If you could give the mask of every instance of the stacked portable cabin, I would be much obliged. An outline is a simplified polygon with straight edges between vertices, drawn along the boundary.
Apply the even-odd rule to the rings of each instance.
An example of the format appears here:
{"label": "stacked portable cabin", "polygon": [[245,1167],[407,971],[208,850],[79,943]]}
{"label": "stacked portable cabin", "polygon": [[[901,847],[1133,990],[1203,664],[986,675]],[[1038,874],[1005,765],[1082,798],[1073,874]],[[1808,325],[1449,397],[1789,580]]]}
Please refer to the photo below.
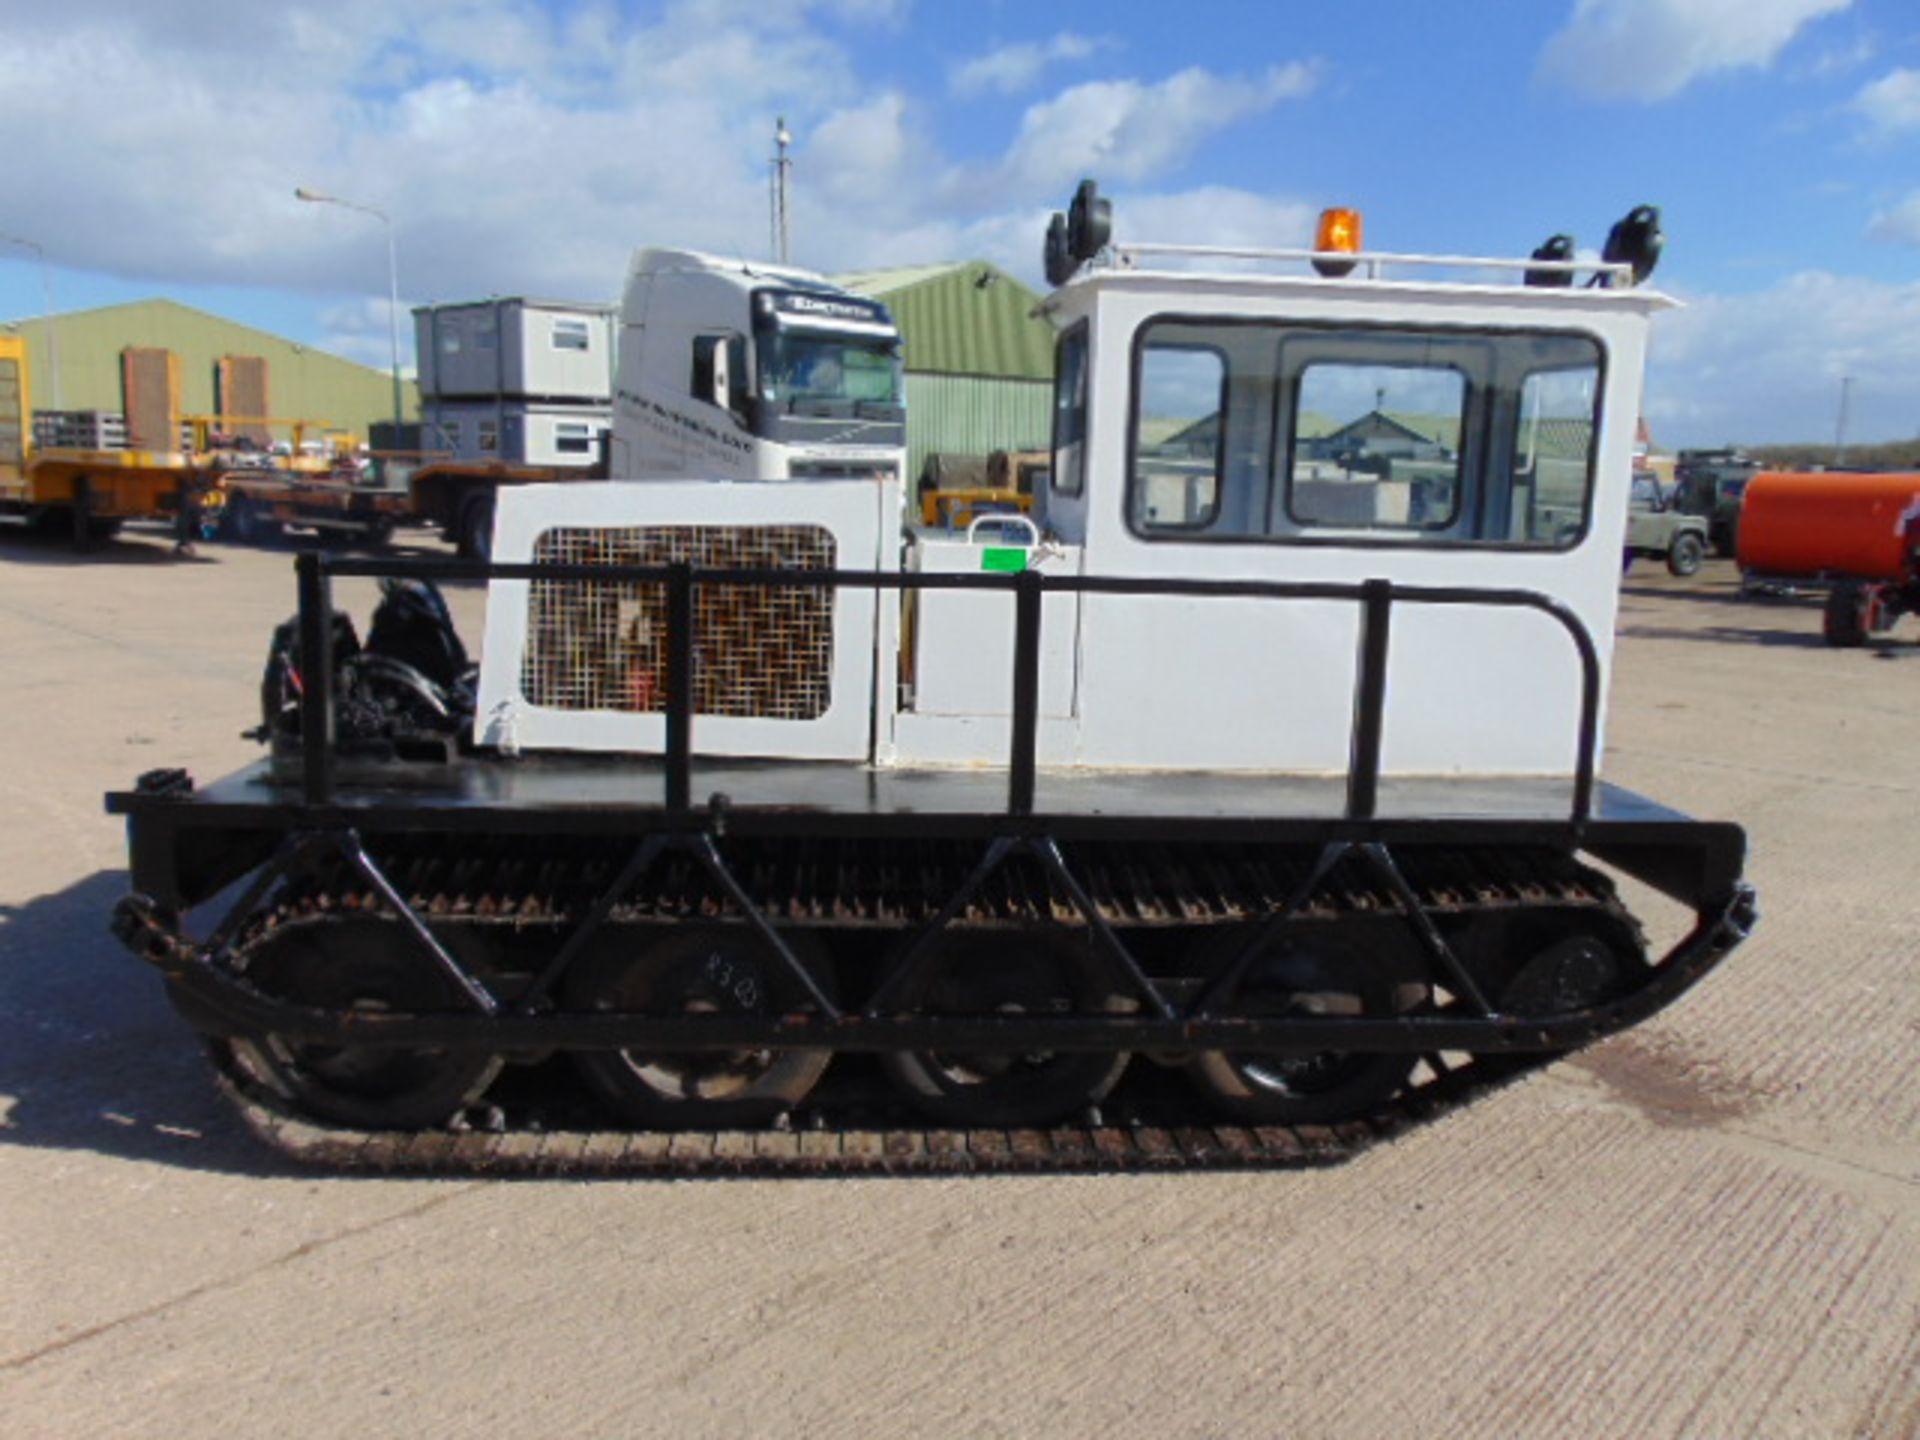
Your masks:
{"label": "stacked portable cabin", "polygon": [[459,461],[588,468],[599,458],[611,415],[615,309],[611,305],[511,297],[416,308],[415,317],[424,450],[449,454]]}

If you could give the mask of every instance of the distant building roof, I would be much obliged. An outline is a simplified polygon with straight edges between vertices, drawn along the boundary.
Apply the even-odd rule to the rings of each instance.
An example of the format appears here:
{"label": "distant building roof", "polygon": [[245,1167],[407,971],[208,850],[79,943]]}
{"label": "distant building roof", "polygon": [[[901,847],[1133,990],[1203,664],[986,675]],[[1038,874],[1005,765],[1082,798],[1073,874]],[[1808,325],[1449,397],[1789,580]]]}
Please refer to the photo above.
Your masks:
{"label": "distant building roof", "polygon": [[911,372],[1043,381],[1052,379],[1055,333],[1051,324],[1034,313],[1041,297],[990,263],[978,260],[857,272],[831,277],[838,286],[885,302],[903,334],[906,367]]}

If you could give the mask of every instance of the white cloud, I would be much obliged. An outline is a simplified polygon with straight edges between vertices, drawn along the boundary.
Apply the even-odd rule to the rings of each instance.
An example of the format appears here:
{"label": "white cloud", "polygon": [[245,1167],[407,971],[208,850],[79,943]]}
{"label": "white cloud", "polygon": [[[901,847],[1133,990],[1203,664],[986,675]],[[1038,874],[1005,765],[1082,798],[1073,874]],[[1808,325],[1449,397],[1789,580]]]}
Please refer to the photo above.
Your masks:
{"label": "white cloud", "polygon": [[1920,128],[1920,69],[1897,69],[1864,87],[1855,98],[1852,106],[1881,134],[1891,134]]}
{"label": "white cloud", "polygon": [[[1288,243],[1304,237],[1308,210],[1292,201],[1220,187],[1181,191],[1177,167],[1212,134],[1314,88],[1317,70],[1302,63],[1242,77],[1199,70],[1071,88],[1029,108],[1004,154],[962,161],[939,148],[923,99],[862,83],[843,37],[904,15],[902,0],[671,0],[642,19],[614,0],[293,0],[235,11],[222,0],[65,0],[9,25],[0,48],[0,126],[35,138],[9,164],[9,199],[56,266],[169,288],[199,284],[319,295],[312,341],[385,368],[387,230],[372,217],[293,199],[299,185],[380,207],[393,215],[402,306],[502,292],[613,299],[633,248],[660,242],[754,256],[768,253],[768,163],[774,115],[785,114],[795,134],[794,259],[827,271],[982,256],[1037,285],[1045,218],[1085,172],[1117,191],[1124,235],[1230,243]],[[112,96],[113,104],[73,104],[75,95]]]}
{"label": "white cloud", "polygon": [[1920,283],[1896,284],[1807,270],[1754,294],[1689,296],[1687,309],[1660,316],[1655,323],[1645,411],[1662,445],[1805,442],[1831,437],[1840,380],[1852,377],[1849,435],[1860,442],[1913,437],[1920,427]]}
{"label": "white cloud", "polygon": [[1867,232],[1870,239],[1910,245],[1920,246],[1920,190],[1915,190],[1888,209],[1878,213],[1873,217]]}
{"label": "white cloud", "polygon": [[1027,110],[1014,143],[992,180],[996,186],[1012,186],[1021,194],[1049,195],[1090,172],[1122,182],[1153,179],[1179,166],[1209,134],[1281,103],[1309,95],[1318,83],[1317,66],[1298,62],[1274,67],[1261,77],[1223,76],[1197,67],[1186,69],[1154,85],[1128,79],[1081,84]]}
{"label": "white cloud", "polygon": [[1724,70],[1768,67],[1802,28],[1817,18],[1846,9],[1852,0],[1579,0],[1568,23],[1546,43],[1537,72],[1544,83],[1562,84],[1593,99],[1655,101],[1671,98],[1697,79]]}
{"label": "white cloud", "polygon": [[1088,37],[1065,31],[1044,42],[1023,42],[1006,45],[954,66],[950,76],[950,88],[956,95],[967,96],[990,90],[1009,95],[1032,87],[1050,64],[1085,60],[1102,51],[1116,48],[1116,42],[1106,37]]}

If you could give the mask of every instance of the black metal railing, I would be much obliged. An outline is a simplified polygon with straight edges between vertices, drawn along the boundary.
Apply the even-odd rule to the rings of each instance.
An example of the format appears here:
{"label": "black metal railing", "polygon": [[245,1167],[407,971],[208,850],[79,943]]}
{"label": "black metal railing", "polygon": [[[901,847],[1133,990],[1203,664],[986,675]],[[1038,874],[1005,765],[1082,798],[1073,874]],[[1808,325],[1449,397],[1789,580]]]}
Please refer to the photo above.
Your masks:
{"label": "black metal railing", "polygon": [[1015,625],[1006,816],[1017,819],[1035,813],[1043,599],[1048,594],[1354,602],[1361,613],[1346,789],[1345,818],[1368,821],[1377,815],[1393,610],[1401,604],[1534,610],[1551,618],[1567,632],[1579,660],[1582,684],[1570,817],[1577,826],[1591,817],[1601,689],[1600,663],[1594,640],[1576,613],[1550,597],[1528,590],[1400,585],[1380,578],[1355,583],[1052,576],[1033,571],[967,574],[769,569],[696,569],[690,565],[640,566],[339,557],[304,551],[296,559],[302,656],[301,726],[303,793],[308,806],[326,806],[333,800],[332,578],[345,577],[659,584],[667,593],[667,669],[664,699],[664,803],[671,819],[688,820],[692,807],[696,593],[699,586],[900,590],[957,589],[1012,592]]}

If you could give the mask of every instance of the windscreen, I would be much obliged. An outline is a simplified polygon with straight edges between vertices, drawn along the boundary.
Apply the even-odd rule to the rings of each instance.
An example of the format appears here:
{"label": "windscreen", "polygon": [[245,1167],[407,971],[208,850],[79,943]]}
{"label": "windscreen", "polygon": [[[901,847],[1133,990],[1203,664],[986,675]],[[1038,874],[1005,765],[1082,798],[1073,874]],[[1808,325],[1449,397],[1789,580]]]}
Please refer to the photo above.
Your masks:
{"label": "windscreen", "polygon": [[780,413],[895,418],[903,405],[902,372],[898,343],[888,339],[782,327],[763,330],[759,336],[759,386],[761,399]]}

